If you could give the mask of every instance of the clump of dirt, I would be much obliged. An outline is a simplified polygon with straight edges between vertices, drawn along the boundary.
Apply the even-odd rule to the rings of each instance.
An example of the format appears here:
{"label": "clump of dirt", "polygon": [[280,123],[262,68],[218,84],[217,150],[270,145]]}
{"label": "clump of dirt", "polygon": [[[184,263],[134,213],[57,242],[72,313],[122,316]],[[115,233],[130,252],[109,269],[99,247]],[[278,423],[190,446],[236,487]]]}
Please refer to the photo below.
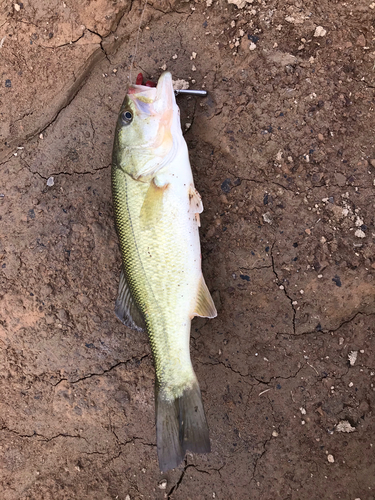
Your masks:
{"label": "clump of dirt", "polygon": [[[144,2],[98,0],[84,2],[28,0],[18,4],[7,0],[0,8],[0,52],[2,63],[0,87],[0,158],[2,177],[0,188],[0,335],[1,499],[86,499],[197,498],[310,499],[327,498],[371,500],[374,496],[374,436],[375,226],[374,75],[375,54],[373,20],[375,5],[361,0],[345,3],[322,1],[154,1],[147,4],[138,33]],[[155,448],[153,384],[154,374],[147,337],[122,326],[113,313],[121,260],[114,228],[110,186],[111,149],[117,114],[129,81],[131,64],[133,81],[140,70],[152,81],[166,68],[192,88],[205,88],[210,92],[205,99],[179,97],[182,124],[189,147],[196,185],[204,201],[201,234],[204,275],[220,312],[216,320],[195,319],[192,330],[192,356],[201,387],[211,433],[212,454],[189,456],[179,469],[160,475]]]}

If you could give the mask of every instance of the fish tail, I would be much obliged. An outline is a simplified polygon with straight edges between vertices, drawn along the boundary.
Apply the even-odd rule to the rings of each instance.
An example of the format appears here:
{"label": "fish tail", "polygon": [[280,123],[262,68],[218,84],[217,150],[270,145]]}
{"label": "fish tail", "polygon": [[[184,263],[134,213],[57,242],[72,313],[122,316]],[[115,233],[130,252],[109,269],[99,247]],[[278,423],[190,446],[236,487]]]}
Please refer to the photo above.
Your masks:
{"label": "fish tail", "polygon": [[184,390],[181,396],[171,400],[163,397],[163,392],[156,383],[155,393],[156,409],[156,420],[157,450],[160,470],[164,472],[178,466],[184,458],[187,450],[196,453],[207,453],[211,451],[208,427],[202,402],[200,389],[196,379],[193,384]]}

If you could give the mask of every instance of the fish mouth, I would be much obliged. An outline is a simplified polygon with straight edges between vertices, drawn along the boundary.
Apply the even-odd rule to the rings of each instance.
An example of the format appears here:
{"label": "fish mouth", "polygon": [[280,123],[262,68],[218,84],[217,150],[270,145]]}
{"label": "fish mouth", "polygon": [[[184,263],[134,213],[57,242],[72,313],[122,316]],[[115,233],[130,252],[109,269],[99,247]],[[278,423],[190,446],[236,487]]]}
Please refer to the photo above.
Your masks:
{"label": "fish mouth", "polygon": [[175,97],[173,87],[172,76],[170,72],[164,72],[159,79],[156,87],[151,87],[143,85],[130,85],[128,91],[128,95],[134,103],[139,112],[151,115],[162,115],[173,112],[176,105]]}

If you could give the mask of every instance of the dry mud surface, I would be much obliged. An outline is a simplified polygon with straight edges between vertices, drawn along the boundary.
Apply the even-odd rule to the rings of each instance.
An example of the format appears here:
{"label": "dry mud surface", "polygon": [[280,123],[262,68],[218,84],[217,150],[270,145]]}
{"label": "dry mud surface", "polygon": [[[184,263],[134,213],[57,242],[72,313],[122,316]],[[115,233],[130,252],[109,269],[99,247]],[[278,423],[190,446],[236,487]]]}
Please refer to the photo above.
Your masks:
{"label": "dry mud surface", "polygon": [[178,98],[196,183],[204,201],[201,234],[204,273],[220,312],[216,320],[194,319],[192,331],[192,356],[201,386],[211,433],[212,453],[205,456],[188,456],[180,468],[162,475],[158,470],[155,441],[152,358],[146,336],[124,328],[113,313],[120,268],[120,257],[114,228],[110,184],[111,148],[118,109],[125,94],[142,6],[138,1],[84,0],[24,0],[22,4],[4,0],[0,6],[0,345],[0,496],[2,500],[216,499],[293,500],[310,499],[374,500],[375,496],[375,359],[375,273],[374,28],[375,4],[368,0],[339,1],[259,0],[230,4],[225,0],[195,2],[150,0],[143,17],[133,78],[138,71],[155,80],[166,65],[176,79],[188,80],[192,88],[206,87],[210,95],[206,99]]}

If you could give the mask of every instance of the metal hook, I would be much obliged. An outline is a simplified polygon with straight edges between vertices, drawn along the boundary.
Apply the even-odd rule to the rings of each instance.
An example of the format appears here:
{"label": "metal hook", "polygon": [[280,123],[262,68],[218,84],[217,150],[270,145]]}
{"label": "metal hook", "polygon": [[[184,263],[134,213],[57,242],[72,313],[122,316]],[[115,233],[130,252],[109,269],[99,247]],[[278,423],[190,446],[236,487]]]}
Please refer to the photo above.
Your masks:
{"label": "metal hook", "polygon": [[196,90],[183,89],[179,90],[175,90],[174,92],[176,97],[181,94],[184,95],[194,95],[203,97],[207,96],[208,92],[205,90]]}

